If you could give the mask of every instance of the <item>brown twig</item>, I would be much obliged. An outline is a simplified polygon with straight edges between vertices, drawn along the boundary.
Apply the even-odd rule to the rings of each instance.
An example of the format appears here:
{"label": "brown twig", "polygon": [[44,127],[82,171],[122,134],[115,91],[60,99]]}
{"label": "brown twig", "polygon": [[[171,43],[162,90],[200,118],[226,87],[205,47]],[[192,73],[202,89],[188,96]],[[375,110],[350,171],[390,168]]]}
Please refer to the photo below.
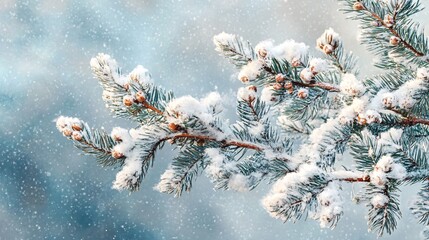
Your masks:
{"label": "brown twig", "polygon": [[162,111],[150,104],[146,101],[145,101],[142,103],[144,107],[153,111],[159,114],[160,115],[164,114],[163,113]]}
{"label": "brown twig", "polygon": [[254,101],[249,99],[247,102],[246,100],[246,102],[251,110],[253,115],[255,116],[257,122],[261,121],[260,120],[256,111],[252,103]]}
{"label": "brown twig", "polygon": [[340,89],[337,87],[327,83],[320,82],[312,83],[308,84],[299,82],[292,81],[292,84],[303,87],[307,87],[312,88],[316,87],[319,88],[324,89],[331,92],[340,92]]}
{"label": "brown twig", "polygon": [[[334,180],[337,180],[346,182],[350,182],[352,183],[354,182],[367,183],[371,182],[371,179],[369,175],[366,175],[362,177],[352,178],[354,177],[348,178],[339,178]],[[414,179],[412,178],[414,177],[410,176],[403,179],[401,180],[405,181],[409,181]],[[426,180],[429,180],[429,178],[426,178]]]}
{"label": "brown twig", "polygon": [[399,115],[404,118],[399,122],[399,124],[407,126],[413,126],[418,124],[429,125],[429,119],[417,118],[418,117],[408,116],[408,117],[403,115],[403,113],[401,113],[401,111],[394,109],[388,109],[391,111]]}
{"label": "brown twig", "polygon": [[401,124],[409,126],[417,125],[418,124],[429,125],[429,120],[427,119],[418,118],[414,117],[408,117],[402,121]]}
{"label": "brown twig", "polygon": [[195,135],[187,133],[181,133],[176,135],[165,137],[159,141],[174,140],[182,138],[183,138],[199,140],[208,141],[213,141],[220,142],[222,143],[222,147],[226,147],[233,146],[250,149],[257,151],[261,151],[264,149],[254,144],[244,142],[240,142],[235,140],[224,140],[220,141],[213,137],[201,135]]}
{"label": "brown twig", "polygon": [[368,175],[365,176],[356,178],[347,178],[339,179],[337,180],[348,182],[370,182],[370,176]]}

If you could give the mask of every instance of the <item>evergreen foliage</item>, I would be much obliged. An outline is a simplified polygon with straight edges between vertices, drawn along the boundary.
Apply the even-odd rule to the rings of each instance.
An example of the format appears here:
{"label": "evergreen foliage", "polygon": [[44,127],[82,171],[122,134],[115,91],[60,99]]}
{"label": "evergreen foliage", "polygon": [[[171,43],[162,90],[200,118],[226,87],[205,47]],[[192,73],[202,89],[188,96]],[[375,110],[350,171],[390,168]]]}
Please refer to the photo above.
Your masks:
{"label": "evergreen foliage", "polygon": [[[422,188],[410,209],[420,223],[426,227],[423,236],[429,237],[429,166],[427,149],[429,145],[429,45],[423,29],[410,17],[424,9],[418,0],[339,0],[347,16],[360,22],[361,41],[377,58],[375,66],[384,70],[382,74],[365,78],[359,75],[357,56],[346,51],[340,36],[332,29],[327,29],[315,43],[320,52],[317,57],[310,55],[308,46],[290,39],[276,46],[271,40],[263,41],[254,47],[241,37],[223,32],[213,38],[217,51],[239,69],[238,78],[244,85],[237,93],[237,122],[227,125],[222,118],[222,97],[214,92],[199,100],[189,96],[177,97],[154,83],[147,69],[139,66],[126,76],[109,55],[101,54],[91,60],[91,69],[103,88],[103,99],[114,116],[134,120],[138,125],[132,129],[114,128],[111,134],[90,128],[87,124],[77,118],[59,117],[56,127],[83,152],[94,156],[102,166],[121,166],[112,186],[117,189],[138,190],[141,182],[154,162],[156,151],[163,148],[166,143],[174,145],[178,152],[155,188],[159,191],[180,196],[186,191],[190,191],[197,177],[203,173],[209,177],[217,189],[229,189],[237,191],[250,191],[264,181],[273,185],[272,189],[263,200],[264,207],[273,217],[288,221],[312,218],[320,222],[321,227],[335,227],[343,213],[342,184],[361,183],[360,198],[368,207],[368,228],[379,236],[393,233],[401,216],[399,197],[401,187],[405,184],[421,184]],[[342,169],[340,157],[352,157],[353,164]]]}

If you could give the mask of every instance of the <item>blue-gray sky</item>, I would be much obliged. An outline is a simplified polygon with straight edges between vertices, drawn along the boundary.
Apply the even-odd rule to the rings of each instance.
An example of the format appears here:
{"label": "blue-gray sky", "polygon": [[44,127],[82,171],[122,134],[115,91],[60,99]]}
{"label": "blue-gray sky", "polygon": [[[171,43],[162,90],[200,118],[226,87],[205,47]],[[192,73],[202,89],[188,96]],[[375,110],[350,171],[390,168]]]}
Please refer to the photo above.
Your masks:
{"label": "blue-gray sky", "polygon": [[[318,1],[308,0],[231,0],[101,0],[95,1],[73,0],[2,0],[0,4],[0,189],[0,239],[134,239],[310,239],[370,239],[376,236],[367,233],[364,206],[346,205],[345,216],[335,230],[321,230],[317,222],[311,221],[285,224],[269,217],[261,207],[260,200],[270,187],[265,185],[250,193],[214,191],[209,181],[203,176],[199,178],[192,192],[179,199],[153,191],[152,188],[172,157],[169,151],[159,153],[154,167],[138,192],[130,194],[111,189],[111,182],[115,179],[116,170],[99,168],[92,157],[85,157],[57,132],[53,121],[59,114],[80,117],[93,126],[103,126],[109,130],[114,126],[132,127],[132,123],[111,117],[101,101],[101,89],[89,70],[89,59],[101,51],[114,56],[127,73],[140,63],[150,70],[156,83],[175,91],[177,96],[191,94],[198,97],[216,89],[224,95],[229,107],[226,116],[233,114],[234,95],[239,83],[234,78],[235,69],[215,52],[212,40],[212,36],[223,31],[238,34],[254,43],[270,38],[280,42],[291,38],[314,46],[316,38],[329,26],[341,34],[347,48],[359,55],[365,70],[362,75],[371,74],[377,71],[370,68],[371,56],[356,40],[356,24],[337,11],[338,5],[335,0]],[[390,239],[417,239],[421,228],[406,210],[413,189],[405,189],[402,194],[404,218],[395,234]],[[417,17],[425,24],[429,24],[429,15],[427,11]],[[350,192],[345,191],[346,200]]]}

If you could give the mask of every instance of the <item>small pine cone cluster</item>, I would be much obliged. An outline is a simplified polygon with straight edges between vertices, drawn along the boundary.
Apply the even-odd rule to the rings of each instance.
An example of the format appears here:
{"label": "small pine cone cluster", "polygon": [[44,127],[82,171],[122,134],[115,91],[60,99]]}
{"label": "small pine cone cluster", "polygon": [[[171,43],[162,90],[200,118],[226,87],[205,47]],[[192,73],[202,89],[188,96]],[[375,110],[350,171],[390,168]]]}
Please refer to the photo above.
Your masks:
{"label": "small pine cone cluster", "polygon": [[284,82],[285,80],[285,78],[283,74],[277,74],[275,77],[276,83],[280,83],[280,84]]}
{"label": "small pine cone cluster", "polygon": [[325,60],[318,58],[314,58],[309,61],[309,65],[308,67],[303,69],[300,73],[300,78],[304,83],[309,84],[314,82],[314,78],[320,73],[326,71],[328,68],[328,64]]}
{"label": "small pine cone cluster", "polygon": [[127,95],[123,97],[123,103],[126,107],[130,107],[134,104],[142,104],[146,102],[146,98],[143,92],[142,91],[138,91],[137,93],[131,95]]}
{"label": "small pine cone cluster", "polygon": [[111,133],[111,137],[114,141],[119,143],[123,142],[124,139],[127,140],[127,138],[129,135],[127,130],[122,128],[117,127],[113,129]]}
{"label": "small pine cone cluster", "polygon": [[138,73],[131,72],[129,76],[131,80],[135,82],[139,82],[140,77]]}
{"label": "small pine cone cluster", "polygon": [[119,134],[112,134],[111,136],[114,141],[117,142],[122,142],[123,140],[121,135]]}
{"label": "small pine cone cluster", "polygon": [[389,42],[392,46],[398,46],[401,41],[401,40],[400,38],[395,36],[391,36]]}
{"label": "small pine cone cluster", "polygon": [[131,135],[132,130],[129,131],[126,129],[118,127],[115,127],[112,131],[110,135],[112,139],[116,142],[116,144],[111,150],[111,156],[116,159],[120,159],[126,156],[133,148],[135,144],[135,143],[132,136]]}
{"label": "small pine cone cluster", "polygon": [[377,111],[373,110],[368,110],[364,113],[361,113],[357,115],[356,120],[358,124],[364,126],[368,124],[379,123],[381,123],[382,119],[380,114]]}
{"label": "small pine cone cluster", "polygon": [[355,2],[353,6],[353,10],[358,11],[364,10],[365,8],[363,4],[361,3],[363,2],[358,1],[356,2]]}
{"label": "small pine cone cluster", "polygon": [[134,100],[133,96],[129,95],[127,95],[123,97],[123,104],[128,107],[132,106],[134,102],[135,98]]}
{"label": "small pine cone cluster", "polygon": [[75,118],[65,117],[62,116],[57,119],[57,124],[56,124],[58,129],[63,135],[76,141],[82,141],[83,137],[82,133],[83,129],[83,125],[81,121],[79,119]]}
{"label": "small pine cone cluster", "polygon": [[173,133],[178,132],[184,130],[184,128],[180,125],[172,122],[168,124],[168,129],[169,127],[170,131],[175,132]]}
{"label": "small pine cone cluster", "polygon": [[129,76],[129,80],[131,80],[131,83],[137,83],[141,85],[145,85],[153,83],[152,82],[151,76],[148,70],[142,66],[140,65],[139,65],[131,72],[130,72]]}
{"label": "small pine cone cluster", "polygon": [[124,85],[123,83],[123,88],[128,91],[130,88],[130,84],[129,83],[125,83]]}
{"label": "small pine cone cluster", "polygon": [[298,59],[294,58],[291,63],[292,67],[296,67],[294,68],[301,66],[302,64],[300,60],[301,59]]}
{"label": "small pine cone cluster", "polygon": [[253,60],[255,61],[251,61],[246,65],[242,67],[238,75],[238,79],[243,83],[246,84],[253,81],[259,77],[261,73],[261,69],[263,65],[263,61],[261,60]]}
{"label": "small pine cone cluster", "polygon": [[114,149],[111,153],[112,157],[116,159],[120,159],[120,158],[124,157],[124,154],[119,151],[115,150]]}
{"label": "small pine cone cluster", "polygon": [[270,58],[270,52],[271,50],[274,46],[273,41],[269,40],[266,40],[259,43],[255,46],[255,51],[257,54],[259,59],[264,60],[266,60]]}
{"label": "small pine cone cluster", "polygon": [[243,101],[252,102],[256,99],[257,95],[256,96],[257,88],[257,87],[253,85],[248,85],[250,86],[240,88],[237,94],[237,98],[243,100]]}
{"label": "small pine cone cluster", "polygon": [[249,80],[248,76],[244,75],[240,75],[242,76],[239,76],[239,80],[243,83],[248,83],[249,81]]}
{"label": "small pine cone cluster", "polygon": [[275,83],[273,86],[273,89],[277,91],[279,91],[283,89],[283,84],[279,83]]}
{"label": "small pine cone cluster", "polygon": [[308,89],[302,88],[300,88],[297,92],[297,97],[302,99],[306,99],[308,97],[309,93]]}
{"label": "small pine cone cluster", "polygon": [[282,74],[277,74],[275,78],[276,82],[273,86],[273,89],[277,91],[283,90],[283,89],[287,91],[287,93],[292,94],[294,90],[294,88],[292,82],[288,81],[285,80],[285,76]]}
{"label": "small pine cone cluster", "polygon": [[365,116],[364,114],[360,114],[357,116],[357,120],[358,124],[362,125],[363,126],[367,125],[368,121]]}
{"label": "small pine cone cluster", "polygon": [[267,49],[263,48],[259,49],[257,52],[259,57],[262,57],[260,58],[265,59],[267,57],[268,53]]}
{"label": "small pine cone cluster", "polygon": [[76,141],[82,141],[82,135],[81,131],[74,131],[72,135],[72,139]]}
{"label": "small pine cone cluster", "polygon": [[334,32],[333,29],[329,28],[331,29],[326,30],[322,35],[317,41],[317,47],[321,50],[326,54],[329,55],[331,54],[339,47],[340,43],[340,39],[338,33]]}
{"label": "small pine cone cluster", "polygon": [[376,186],[383,186],[385,185],[387,181],[386,174],[382,171],[378,170],[374,170],[374,171],[371,177],[371,183]]}
{"label": "small pine cone cluster", "polygon": [[262,89],[260,98],[263,102],[270,103],[277,102],[279,99],[279,97],[277,93],[276,95],[276,91],[273,86],[267,85]]}
{"label": "small pine cone cluster", "polygon": [[247,87],[247,91],[250,93],[248,97],[248,101],[253,102],[256,98],[257,87],[253,85],[251,85]]}
{"label": "small pine cone cluster", "polygon": [[389,28],[393,27],[394,23],[395,25],[395,20],[393,16],[389,14],[388,14],[386,15],[385,16],[383,22],[385,26]]}
{"label": "small pine cone cluster", "polygon": [[144,93],[141,91],[140,91],[135,94],[135,98],[138,103],[144,103],[146,100]]}

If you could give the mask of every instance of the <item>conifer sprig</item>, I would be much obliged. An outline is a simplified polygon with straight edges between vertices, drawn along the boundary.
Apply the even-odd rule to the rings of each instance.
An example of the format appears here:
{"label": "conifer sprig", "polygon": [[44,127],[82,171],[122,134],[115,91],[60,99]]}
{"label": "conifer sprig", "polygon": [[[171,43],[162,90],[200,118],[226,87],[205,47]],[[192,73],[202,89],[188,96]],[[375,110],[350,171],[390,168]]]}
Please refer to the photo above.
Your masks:
{"label": "conifer sprig", "polygon": [[[405,184],[424,184],[410,210],[424,226],[428,226],[429,169],[427,149],[429,145],[429,74],[428,41],[419,24],[410,17],[423,9],[418,0],[339,0],[345,5],[343,10],[361,23],[361,42],[380,58],[375,65],[387,70],[379,75],[363,78],[359,73],[357,57],[346,50],[339,34],[329,27],[316,41],[316,48],[322,52],[322,57],[313,57],[305,43],[288,40],[276,45],[272,40],[265,40],[253,46],[238,35],[222,33],[213,38],[217,51],[239,69],[238,78],[244,85],[237,92],[237,122],[230,124],[221,116],[223,99],[217,91],[199,99],[188,96],[178,97],[154,83],[148,70],[140,66],[125,75],[110,56],[101,54],[91,60],[91,67],[103,90],[103,100],[115,116],[131,119],[139,124],[131,129],[114,128],[110,134],[102,130],[90,129],[87,124],[77,118],[59,117],[57,123],[58,130],[85,153],[94,156],[102,166],[120,166],[112,187],[119,190],[137,191],[154,162],[156,153],[169,142],[178,152],[156,186],[157,190],[180,197],[184,192],[190,192],[198,176],[204,173],[213,183],[216,189],[250,191],[264,181],[273,186],[263,201],[263,205],[270,215],[283,221],[295,221],[309,217],[319,221],[321,227],[335,228],[343,213],[342,184],[358,183],[363,187],[355,197],[366,203],[368,228],[379,236],[393,233],[401,216],[399,197],[400,187]],[[339,160],[346,152],[351,154],[353,165],[344,167]]]}

